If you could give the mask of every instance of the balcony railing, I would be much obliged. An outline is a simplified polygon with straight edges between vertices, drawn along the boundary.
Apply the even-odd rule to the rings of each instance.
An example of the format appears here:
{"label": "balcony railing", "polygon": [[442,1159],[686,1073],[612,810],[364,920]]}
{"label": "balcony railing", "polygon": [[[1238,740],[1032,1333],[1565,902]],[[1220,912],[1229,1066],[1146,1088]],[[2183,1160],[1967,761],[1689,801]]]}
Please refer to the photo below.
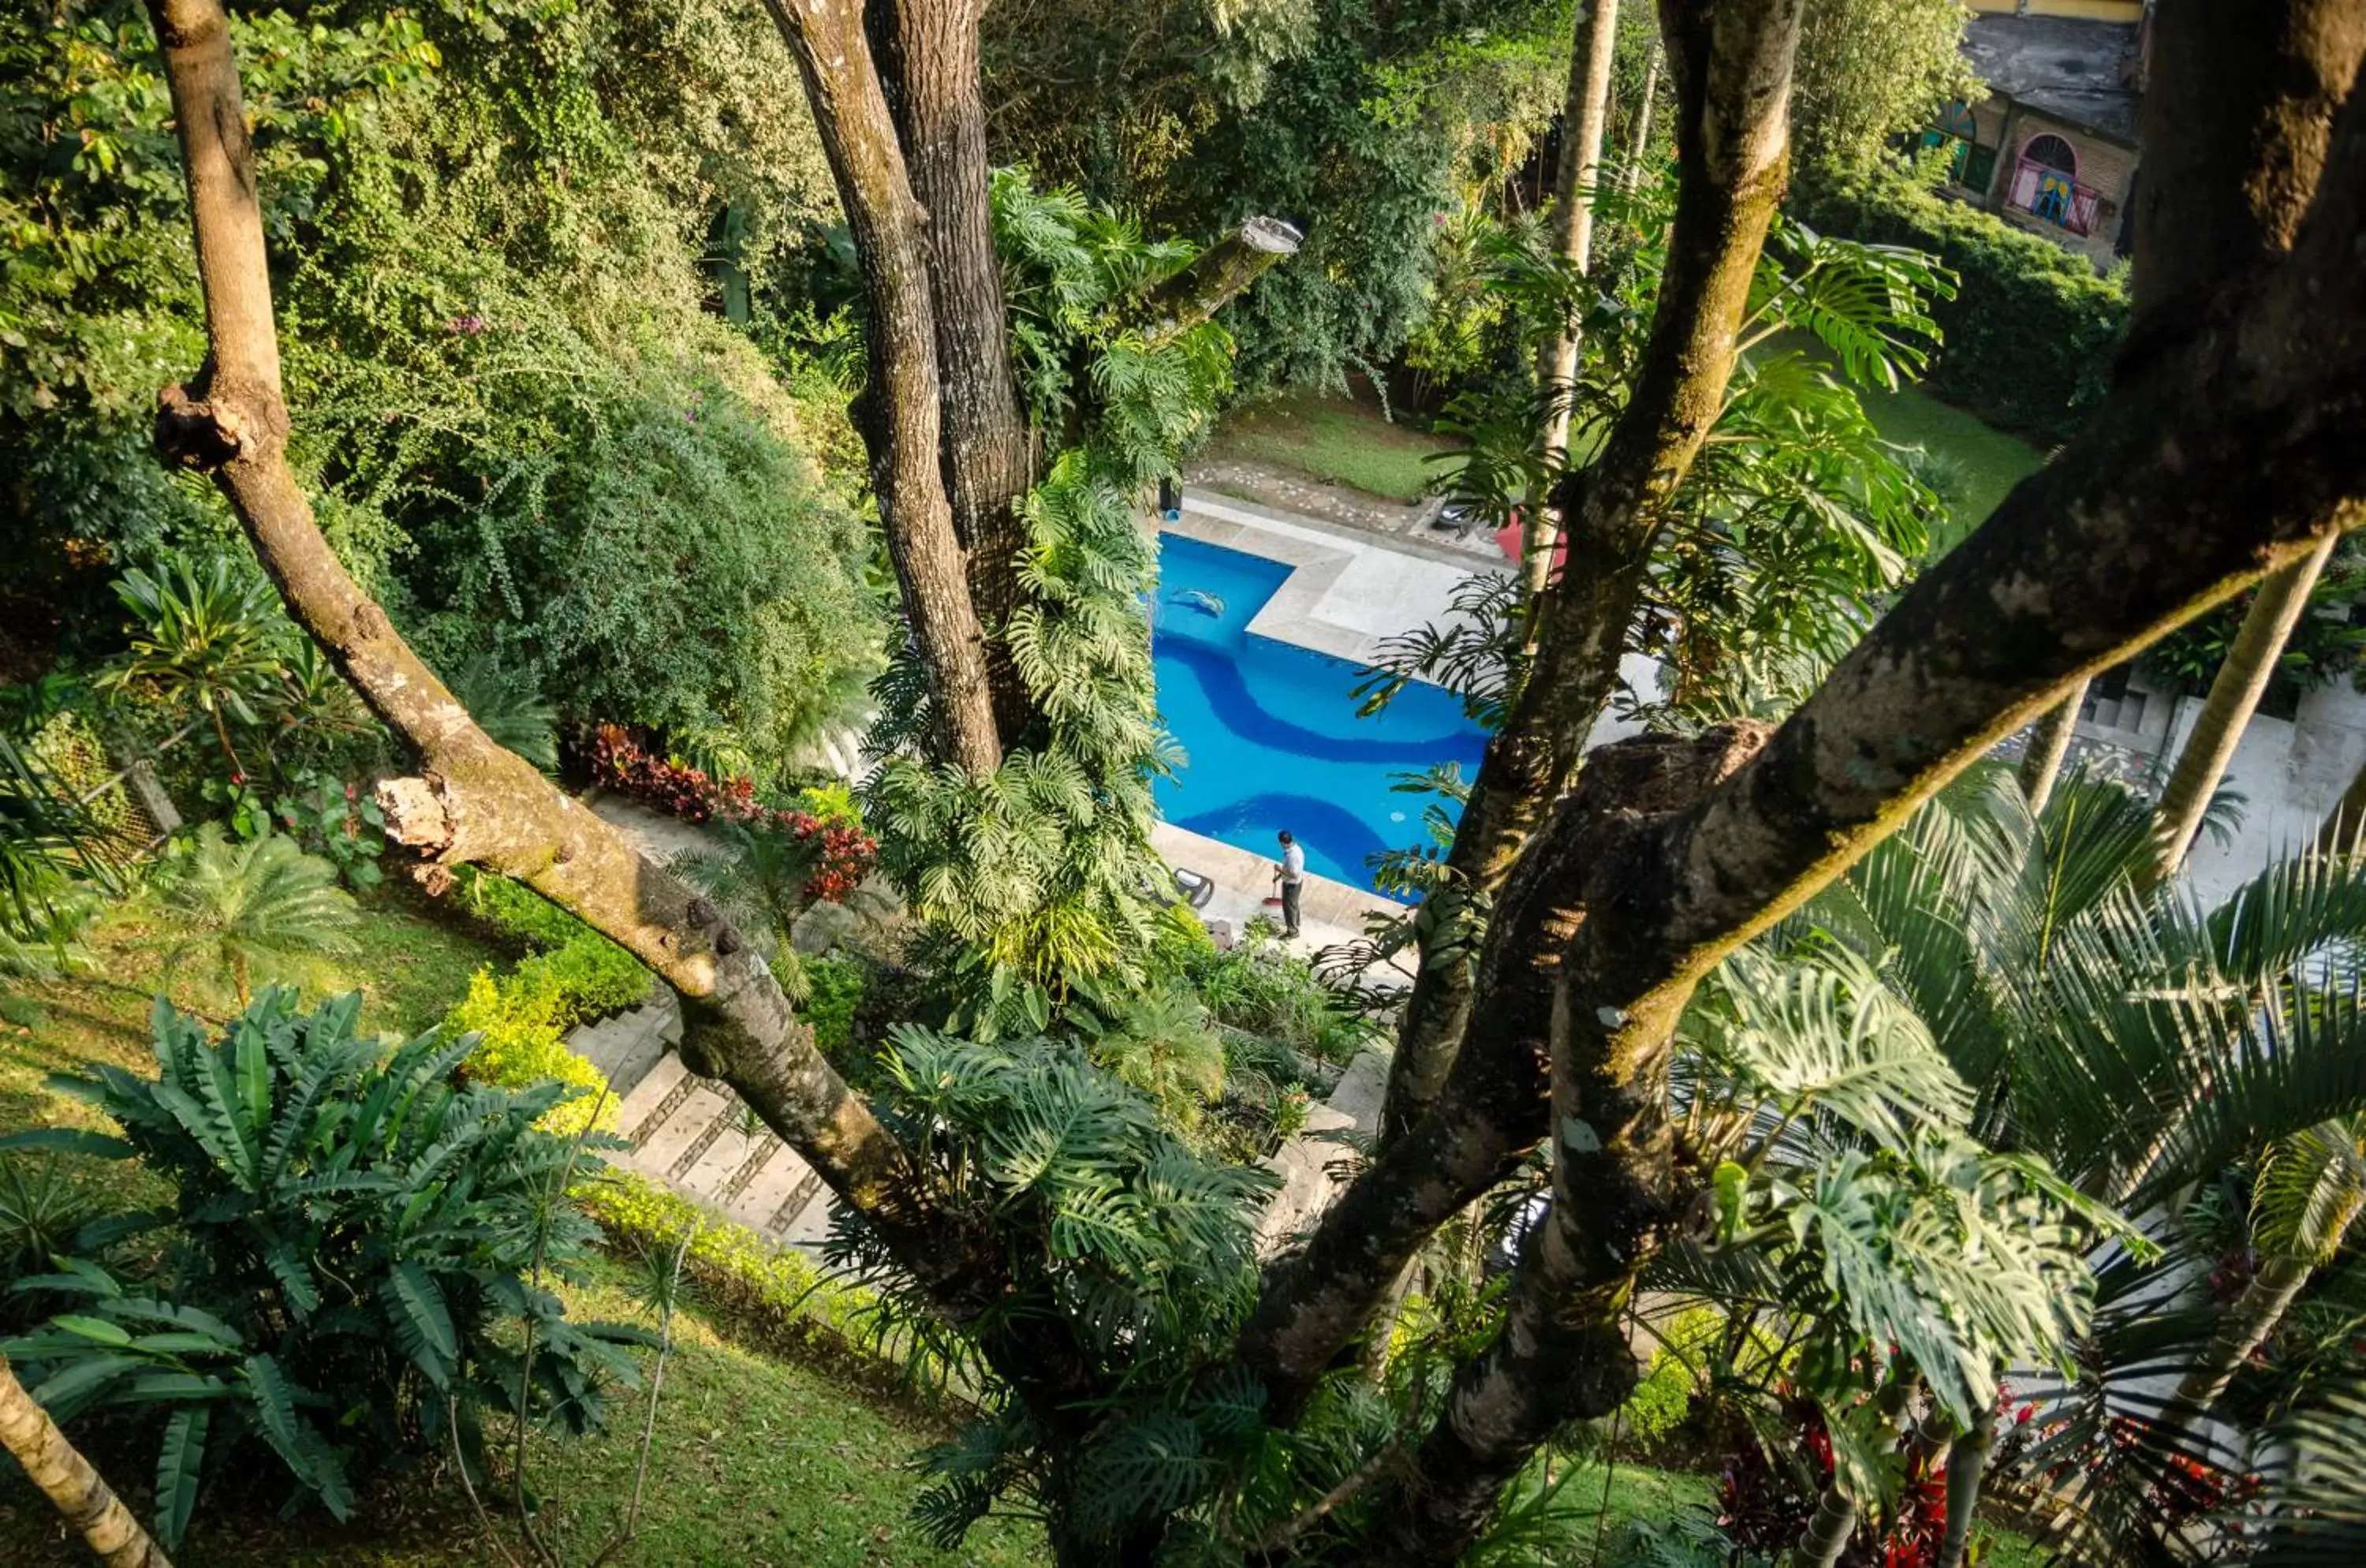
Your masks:
{"label": "balcony railing", "polygon": [[2101,192],[2079,183],[2063,171],[2023,158],[2017,164],[2005,205],[2084,237],[2091,232]]}

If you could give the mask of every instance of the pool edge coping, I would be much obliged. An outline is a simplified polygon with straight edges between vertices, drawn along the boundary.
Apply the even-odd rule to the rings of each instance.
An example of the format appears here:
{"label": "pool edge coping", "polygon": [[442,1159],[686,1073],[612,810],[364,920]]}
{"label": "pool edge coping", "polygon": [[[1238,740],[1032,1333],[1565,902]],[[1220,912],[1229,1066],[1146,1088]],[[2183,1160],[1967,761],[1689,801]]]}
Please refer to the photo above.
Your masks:
{"label": "pool edge coping", "polygon": [[[1214,548],[1229,549],[1292,569],[1244,627],[1243,632],[1369,668],[1391,634],[1371,633],[1317,618],[1312,612],[1358,555],[1371,550],[1448,568],[1465,565],[1444,551],[1400,548],[1412,541],[1388,540],[1341,525],[1186,496],[1176,519],[1155,518],[1157,532],[1175,535]],[[1280,530],[1301,528],[1338,540],[1336,546],[1299,538]],[[1470,562],[1466,576],[1488,570],[1483,562]],[[1413,679],[1450,691],[1441,683],[1415,674]]]}

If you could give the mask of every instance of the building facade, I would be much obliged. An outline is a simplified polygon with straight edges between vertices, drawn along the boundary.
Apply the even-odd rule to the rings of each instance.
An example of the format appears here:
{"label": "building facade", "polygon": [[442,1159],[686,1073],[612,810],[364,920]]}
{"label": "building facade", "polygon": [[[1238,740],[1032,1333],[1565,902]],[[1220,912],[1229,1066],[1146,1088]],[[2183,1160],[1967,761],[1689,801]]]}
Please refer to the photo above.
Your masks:
{"label": "building facade", "polygon": [[2107,266],[2129,249],[2133,199],[2139,168],[2138,118],[2149,33],[2149,5],[2143,0],[1971,0],[1964,49],[1967,62],[1989,87],[1982,102],[1951,106],[1925,141],[1952,150],[1951,194]]}

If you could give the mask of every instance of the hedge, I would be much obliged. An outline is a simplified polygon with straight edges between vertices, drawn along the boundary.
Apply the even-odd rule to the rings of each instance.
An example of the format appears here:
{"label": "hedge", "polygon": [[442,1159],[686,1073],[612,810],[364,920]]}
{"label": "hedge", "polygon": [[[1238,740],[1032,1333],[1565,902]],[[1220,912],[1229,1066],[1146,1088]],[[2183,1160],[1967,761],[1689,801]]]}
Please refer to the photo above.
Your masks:
{"label": "hedge", "polygon": [[1896,170],[1821,167],[1800,175],[1788,202],[1793,215],[1815,230],[1867,243],[1906,245],[1934,254],[1960,277],[1958,297],[1933,304],[1945,341],[1924,384],[1932,394],[1996,425],[2051,445],[2068,438],[2085,407],[2100,400],[2128,311],[2126,292],[2116,280],[2098,276],[2090,261],[1966,204],[1946,199]]}

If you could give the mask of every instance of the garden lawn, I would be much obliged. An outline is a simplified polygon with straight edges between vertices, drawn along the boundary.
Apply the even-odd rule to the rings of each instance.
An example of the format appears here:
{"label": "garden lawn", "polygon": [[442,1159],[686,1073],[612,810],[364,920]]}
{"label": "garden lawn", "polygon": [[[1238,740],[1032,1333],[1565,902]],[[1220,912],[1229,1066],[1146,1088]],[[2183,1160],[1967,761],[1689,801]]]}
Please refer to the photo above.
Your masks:
{"label": "garden lawn", "polygon": [[1425,460],[1449,445],[1440,437],[1388,420],[1376,404],[1327,392],[1296,391],[1243,405],[1227,415],[1203,455],[1211,461],[1245,461],[1346,485],[1378,498],[1409,503],[1420,501],[1441,473],[1441,466]]}
{"label": "garden lawn", "polygon": [[[906,1467],[913,1451],[947,1435],[921,1418],[886,1408],[823,1372],[736,1348],[693,1311],[676,1316],[677,1349],[667,1364],[639,1522],[633,1542],[609,1560],[620,1568],[834,1568],[897,1564],[1017,1568],[1048,1562],[1039,1528],[1017,1520],[988,1520],[950,1553],[928,1545],[909,1514],[923,1483]],[[201,1493],[179,1568],[458,1568],[503,1561],[450,1472],[366,1496],[356,1524],[341,1528],[315,1508],[283,1525],[274,1519],[276,1495],[241,1506]],[[576,1443],[536,1437],[528,1445],[529,1497],[539,1500],[535,1529],[568,1568],[586,1568],[613,1537],[632,1493],[646,1401],[645,1388],[617,1398],[607,1432]],[[78,1541],[66,1540],[49,1505],[13,1475],[0,1482],[0,1561],[17,1568],[83,1568],[91,1559]],[[588,1285],[566,1289],[571,1315],[656,1325],[628,1289],[628,1270],[609,1264]],[[111,1478],[144,1518],[152,1507],[144,1475],[153,1448],[110,1463]],[[487,1500],[512,1549],[524,1555],[499,1497]]]}
{"label": "garden lawn", "polygon": [[1911,386],[1894,393],[1876,391],[1861,393],[1868,415],[1886,439],[1901,445],[1919,446],[1960,466],[1963,494],[1944,536],[1934,539],[1930,558],[1935,559],[1979,525],[2018,482],[2042,466],[2043,457],[2034,446]]}
{"label": "garden lawn", "polygon": [[[88,1117],[79,1103],[45,1088],[49,1076],[93,1062],[112,1063],[149,1076],[154,1067],[147,1022],[157,989],[165,988],[178,1006],[216,1021],[235,1009],[234,999],[209,989],[188,974],[165,974],[172,936],[134,905],[106,916],[84,939],[90,961],[57,981],[0,980],[0,1133]],[[479,936],[428,913],[422,895],[392,882],[362,898],[354,954],[322,964],[307,998],[355,988],[364,994],[363,1029],[409,1036],[437,1023],[466,991],[471,975],[480,966],[502,967],[520,954],[496,937]]]}
{"label": "garden lawn", "polygon": [[[1942,401],[1910,384],[1894,392],[1859,387],[1855,389],[1867,415],[1886,440],[1903,446],[1916,446],[1956,466],[1962,488],[1948,525],[1935,533],[1927,558],[1935,560],[1983,523],[2015,484],[2043,465],[2044,455],[2027,441],[1981,422],[1977,416]],[[1818,359],[1838,378],[1838,365],[1820,341],[1803,333],[1786,333],[1769,342],[1764,354],[1797,352]]]}

